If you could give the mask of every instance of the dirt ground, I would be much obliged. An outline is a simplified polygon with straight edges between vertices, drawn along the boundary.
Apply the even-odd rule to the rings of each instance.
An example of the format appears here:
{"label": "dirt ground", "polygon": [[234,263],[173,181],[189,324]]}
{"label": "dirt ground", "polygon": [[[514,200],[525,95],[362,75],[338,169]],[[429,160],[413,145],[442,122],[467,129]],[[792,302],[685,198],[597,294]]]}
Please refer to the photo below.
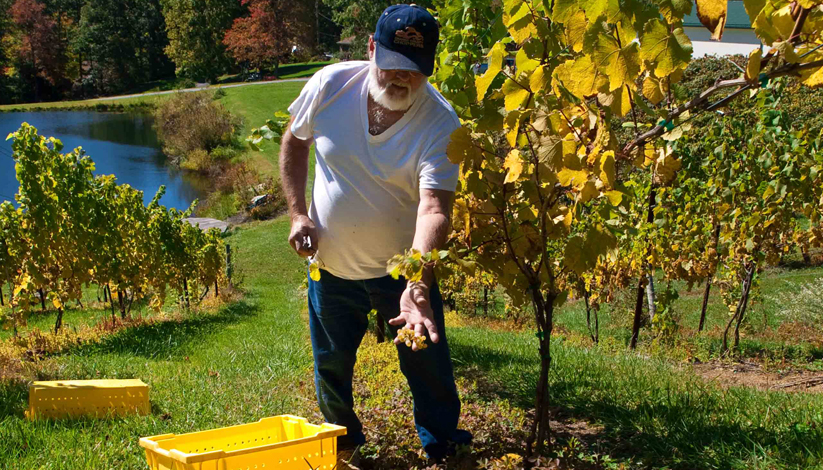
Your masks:
{"label": "dirt ground", "polygon": [[778,372],[766,371],[760,364],[753,362],[738,362],[734,363],[716,362],[689,365],[695,373],[708,381],[725,387],[732,386],[745,386],[765,390],[797,392],[812,392],[819,393],[823,392],[823,372],[797,371]]}

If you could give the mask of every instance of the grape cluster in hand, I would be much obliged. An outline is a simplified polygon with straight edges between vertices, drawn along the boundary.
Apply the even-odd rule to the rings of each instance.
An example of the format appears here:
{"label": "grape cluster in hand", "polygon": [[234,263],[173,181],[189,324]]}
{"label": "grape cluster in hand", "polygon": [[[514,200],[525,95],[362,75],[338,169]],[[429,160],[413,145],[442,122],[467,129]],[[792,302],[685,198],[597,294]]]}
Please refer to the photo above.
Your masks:
{"label": "grape cluster in hand", "polygon": [[428,347],[425,336],[417,335],[412,329],[408,328],[403,328],[397,331],[397,335],[398,339],[402,342],[408,347],[412,347],[413,344],[416,344],[418,350],[426,349]]}

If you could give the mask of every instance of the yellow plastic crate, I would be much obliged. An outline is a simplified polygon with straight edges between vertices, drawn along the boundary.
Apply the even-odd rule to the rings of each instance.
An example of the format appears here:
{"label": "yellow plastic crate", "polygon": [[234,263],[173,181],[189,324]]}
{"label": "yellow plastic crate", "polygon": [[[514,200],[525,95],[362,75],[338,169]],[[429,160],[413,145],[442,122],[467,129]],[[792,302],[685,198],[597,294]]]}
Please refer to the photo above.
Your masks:
{"label": "yellow plastic crate", "polygon": [[179,435],[169,434],[139,439],[139,443],[145,450],[150,470],[250,470],[254,469],[291,470],[331,470],[336,466],[337,452],[337,436],[346,435],[346,428],[332,424],[312,425],[305,418],[289,415],[282,415],[263,419],[255,423]]}
{"label": "yellow plastic crate", "polygon": [[29,388],[29,407],[26,413],[28,419],[91,416],[100,417],[136,414],[147,415],[150,411],[148,386],[140,380],[88,380],[42,381],[32,383]]}

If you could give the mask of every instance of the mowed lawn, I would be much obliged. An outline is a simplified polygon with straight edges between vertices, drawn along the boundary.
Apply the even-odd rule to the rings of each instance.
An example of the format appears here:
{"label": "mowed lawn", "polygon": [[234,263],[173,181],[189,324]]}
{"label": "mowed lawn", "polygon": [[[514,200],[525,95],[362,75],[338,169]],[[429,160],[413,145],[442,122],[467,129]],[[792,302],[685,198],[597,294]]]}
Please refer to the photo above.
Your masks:
{"label": "mowed lawn", "polygon": [[[285,244],[290,225],[286,217],[274,220],[241,226],[228,239],[237,252],[238,275],[247,291],[246,297],[213,314],[192,315],[179,322],[170,322],[118,332],[96,345],[76,349],[42,362],[38,379],[139,378],[151,386],[151,416],[103,420],[78,420],[29,422],[22,416],[27,402],[26,382],[0,383],[0,467],[16,469],[146,468],[139,437],[168,433],[181,433],[255,421],[263,417],[286,413],[317,417],[311,393],[311,356],[302,290],[305,266]],[[567,449],[626,462],[630,468],[823,468],[823,395],[720,388],[669,362],[620,351],[616,352],[566,345],[560,337],[555,341],[551,388],[557,422],[557,450]],[[511,332],[459,323],[449,325],[448,335],[459,380],[481,383],[480,392],[464,395],[465,404],[489,410],[502,400],[524,410],[530,409],[538,371],[536,341],[531,331]],[[571,431],[581,426],[588,431],[582,434]],[[388,413],[409,413],[389,408]],[[364,414],[377,410],[359,410]]]}

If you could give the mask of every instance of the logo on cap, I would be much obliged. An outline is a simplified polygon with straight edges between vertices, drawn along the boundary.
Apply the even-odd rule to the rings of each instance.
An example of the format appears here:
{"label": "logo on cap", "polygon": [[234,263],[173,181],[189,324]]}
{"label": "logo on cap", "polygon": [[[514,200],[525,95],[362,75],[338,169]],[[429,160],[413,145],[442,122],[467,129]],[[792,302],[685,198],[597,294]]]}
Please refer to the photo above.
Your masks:
{"label": "logo on cap", "polygon": [[396,30],[395,37],[393,43],[397,45],[405,45],[420,48],[424,48],[424,36],[413,27],[410,26],[405,28],[405,30]]}

